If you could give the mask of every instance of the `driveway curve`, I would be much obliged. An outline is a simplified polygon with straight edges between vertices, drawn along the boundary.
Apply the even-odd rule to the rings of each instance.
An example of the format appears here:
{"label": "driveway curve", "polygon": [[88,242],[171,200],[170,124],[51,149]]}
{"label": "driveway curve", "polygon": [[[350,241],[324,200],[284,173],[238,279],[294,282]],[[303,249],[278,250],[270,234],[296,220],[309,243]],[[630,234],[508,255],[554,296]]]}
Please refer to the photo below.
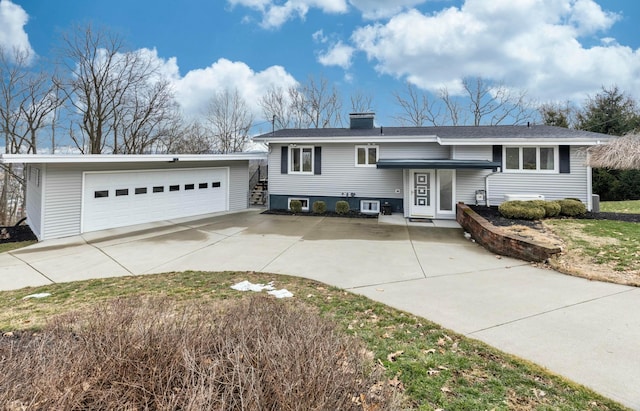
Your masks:
{"label": "driveway curve", "polygon": [[222,271],[226,270],[259,271],[301,276],[350,290],[389,305],[429,319],[444,326],[541,365],[635,409],[640,408],[640,289],[571,277],[506,257],[498,257],[464,238],[462,229],[434,227],[430,224],[407,225],[402,218],[399,224],[385,223],[383,219],[344,219],[340,218],[266,215],[252,211],[208,216],[202,218],[177,220],[91,233],[60,240],[51,240],[8,253],[0,254],[0,290],[95,278],[189,270]]}

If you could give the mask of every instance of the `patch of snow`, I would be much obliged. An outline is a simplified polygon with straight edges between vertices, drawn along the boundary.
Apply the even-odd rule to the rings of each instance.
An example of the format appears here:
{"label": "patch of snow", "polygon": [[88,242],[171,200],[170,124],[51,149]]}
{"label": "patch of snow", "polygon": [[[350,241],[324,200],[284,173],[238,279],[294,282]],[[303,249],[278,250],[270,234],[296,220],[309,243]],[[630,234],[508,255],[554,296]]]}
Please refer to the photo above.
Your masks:
{"label": "patch of snow", "polygon": [[231,286],[231,288],[240,291],[249,291],[260,292],[263,290],[274,290],[273,281],[266,284],[254,284],[246,280]]}
{"label": "patch of snow", "polygon": [[277,298],[286,298],[293,297],[292,293],[285,289],[277,290],[275,288],[272,281],[267,284],[254,284],[246,280],[233,285],[229,288],[240,291],[249,291],[260,292],[267,289],[268,294],[275,296]]}
{"label": "patch of snow", "polygon": [[36,293],[38,294],[33,294],[25,296],[22,299],[24,300],[32,298],[44,298],[52,295],[49,293]]}
{"label": "patch of snow", "polygon": [[282,289],[278,290],[268,291],[267,293],[276,297],[277,298],[286,298],[293,297],[293,294],[286,289]]}

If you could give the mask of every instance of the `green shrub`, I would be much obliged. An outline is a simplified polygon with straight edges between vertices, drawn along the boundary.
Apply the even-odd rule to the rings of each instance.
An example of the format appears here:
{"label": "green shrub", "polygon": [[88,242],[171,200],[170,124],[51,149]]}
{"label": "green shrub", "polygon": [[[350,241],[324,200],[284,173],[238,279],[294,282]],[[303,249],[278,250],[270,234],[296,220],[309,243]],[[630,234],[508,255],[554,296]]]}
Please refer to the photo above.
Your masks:
{"label": "green shrub", "polygon": [[347,214],[350,210],[350,208],[348,202],[343,200],[341,200],[336,202],[336,213],[341,214]]}
{"label": "green shrub", "polygon": [[318,214],[322,214],[326,213],[327,209],[326,203],[323,201],[315,201],[312,206],[312,209],[314,213]]}
{"label": "green shrub", "polygon": [[502,203],[499,207],[499,211],[501,215],[507,218],[516,219],[537,220],[545,217],[545,210],[543,207],[536,204],[532,201],[517,201],[509,201]]}
{"label": "green shrub", "polygon": [[545,211],[545,217],[554,217],[559,215],[561,210],[560,204],[556,201],[534,200],[530,201],[538,206],[542,207]]}
{"label": "green shrub", "polygon": [[560,204],[561,208],[560,214],[564,216],[574,217],[584,215],[586,212],[586,207],[581,201],[574,199],[565,199],[557,201]]}
{"label": "green shrub", "polygon": [[302,211],[302,202],[299,200],[291,200],[290,203],[290,211],[294,213],[295,214],[301,213]]}

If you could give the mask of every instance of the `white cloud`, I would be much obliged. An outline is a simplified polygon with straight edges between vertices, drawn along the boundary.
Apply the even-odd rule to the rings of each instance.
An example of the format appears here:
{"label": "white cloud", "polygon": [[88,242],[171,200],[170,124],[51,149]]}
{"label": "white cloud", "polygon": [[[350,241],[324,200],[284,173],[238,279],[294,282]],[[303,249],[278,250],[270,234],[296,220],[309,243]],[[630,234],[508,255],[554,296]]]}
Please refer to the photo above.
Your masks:
{"label": "white cloud", "polygon": [[29,17],[23,8],[15,4],[8,0],[0,0],[0,48],[7,49],[11,55],[11,50],[19,50],[27,52],[33,57],[35,54],[29,42],[28,36],[24,29]]}
{"label": "white cloud", "polygon": [[426,0],[349,0],[350,4],[362,12],[363,17],[366,19],[378,19],[390,17],[402,11],[426,2]]}
{"label": "white cloud", "polygon": [[265,28],[278,28],[288,21],[295,18],[304,19],[310,8],[316,8],[326,13],[334,14],[337,13],[345,13],[349,10],[346,0],[288,0],[283,3],[275,0],[226,0],[233,6],[239,5],[259,11],[262,15],[262,19],[261,26]]}
{"label": "white cloud", "polygon": [[[196,117],[202,114],[206,107],[209,100],[216,92],[228,89],[232,90],[237,88],[240,94],[245,100],[256,117],[261,117],[261,111],[258,103],[260,99],[270,87],[278,87],[287,88],[297,84],[296,80],[281,66],[271,66],[262,71],[256,72],[243,62],[235,62],[222,58],[205,69],[197,69],[189,71],[184,77],[173,76],[172,80],[177,101],[187,116]],[[170,58],[166,63],[169,73],[173,72],[175,60]]]}
{"label": "white cloud", "polygon": [[352,60],[352,56],[355,50],[353,47],[344,44],[340,41],[339,41],[331,47],[327,52],[318,56],[318,60],[322,65],[327,66],[338,66],[346,70],[351,66]]}
{"label": "white cloud", "polygon": [[615,14],[607,12],[592,0],[466,0],[461,7],[450,7],[428,16],[413,9],[397,15],[384,24],[378,23],[359,28],[352,34],[352,42],[357,49],[365,52],[370,61],[374,61],[379,72],[407,79],[420,87],[434,91],[446,86],[450,92],[460,91],[461,80],[466,77],[481,77],[503,82],[508,86],[527,90],[530,97],[541,99],[584,99],[586,93],[597,92],[602,85],[616,84],[629,93],[640,96],[640,51],[620,45],[609,37],[603,39],[600,46],[587,48],[580,43],[582,36],[594,36],[610,28],[619,17]]}

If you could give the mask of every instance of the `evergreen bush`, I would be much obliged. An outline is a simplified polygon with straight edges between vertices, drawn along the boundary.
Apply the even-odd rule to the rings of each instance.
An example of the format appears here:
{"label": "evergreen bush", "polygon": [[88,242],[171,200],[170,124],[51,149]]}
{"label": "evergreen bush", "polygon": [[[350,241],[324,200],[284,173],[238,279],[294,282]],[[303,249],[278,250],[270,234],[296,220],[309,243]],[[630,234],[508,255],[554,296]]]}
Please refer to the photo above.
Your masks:
{"label": "evergreen bush", "polygon": [[297,214],[302,212],[302,202],[299,200],[291,200],[289,205],[291,213]]}
{"label": "evergreen bush", "polygon": [[513,201],[508,201],[501,204],[498,209],[501,215],[507,218],[515,219],[536,220],[544,218],[546,213],[544,207],[536,204],[532,201],[522,201],[517,200]]}
{"label": "evergreen bush", "polygon": [[323,201],[315,201],[312,206],[312,209],[314,213],[318,214],[322,214],[326,213],[327,209],[326,203]]}
{"label": "evergreen bush", "polygon": [[565,199],[557,202],[560,204],[561,208],[560,214],[564,216],[575,217],[583,215],[587,212],[586,207],[581,201],[574,199]]}
{"label": "evergreen bush", "polygon": [[341,214],[347,214],[350,210],[349,204],[347,201],[341,200],[336,202],[336,213]]}

